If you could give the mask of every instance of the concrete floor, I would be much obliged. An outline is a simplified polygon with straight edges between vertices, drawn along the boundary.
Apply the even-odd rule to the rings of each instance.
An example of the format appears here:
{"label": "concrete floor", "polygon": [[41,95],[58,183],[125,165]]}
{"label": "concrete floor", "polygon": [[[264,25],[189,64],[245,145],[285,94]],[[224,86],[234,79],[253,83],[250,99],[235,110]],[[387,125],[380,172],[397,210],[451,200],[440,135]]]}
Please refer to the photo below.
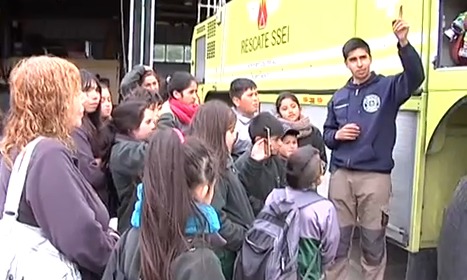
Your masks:
{"label": "concrete floor", "polygon": [[[387,246],[388,252],[388,257],[387,266],[385,274],[385,280],[404,280],[405,276],[407,260],[407,256],[408,256],[406,251],[388,242]],[[350,280],[362,280],[363,278],[361,271],[360,262],[360,252],[359,243],[358,239],[354,239],[353,246],[351,252],[351,265],[352,269],[350,275]]]}

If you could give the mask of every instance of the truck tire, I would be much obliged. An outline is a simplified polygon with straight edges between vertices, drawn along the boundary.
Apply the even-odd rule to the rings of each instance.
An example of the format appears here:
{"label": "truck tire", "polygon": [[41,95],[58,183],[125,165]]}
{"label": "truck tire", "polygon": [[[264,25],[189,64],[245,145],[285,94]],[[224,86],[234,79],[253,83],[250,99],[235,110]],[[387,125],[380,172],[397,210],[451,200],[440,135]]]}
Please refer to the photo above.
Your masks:
{"label": "truck tire", "polygon": [[458,280],[467,279],[466,269],[467,267],[467,254],[464,254],[467,250],[467,176],[464,176],[459,182],[452,199],[446,210],[441,229],[438,245],[438,279],[447,280]]}

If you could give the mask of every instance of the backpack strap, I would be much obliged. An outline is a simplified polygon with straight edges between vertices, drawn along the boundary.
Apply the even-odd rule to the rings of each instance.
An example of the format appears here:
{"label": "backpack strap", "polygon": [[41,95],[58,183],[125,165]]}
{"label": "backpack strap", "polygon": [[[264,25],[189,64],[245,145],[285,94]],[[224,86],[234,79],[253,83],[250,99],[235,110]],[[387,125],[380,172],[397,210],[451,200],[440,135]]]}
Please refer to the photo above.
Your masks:
{"label": "backpack strap", "polygon": [[27,172],[32,155],[33,152],[36,146],[44,137],[39,136],[35,139],[26,145],[23,151],[20,152],[16,158],[11,172],[8,185],[7,190],[6,200],[4,206],[3,219],[12,219],[16,220],[18,215],[19,206],[25,183]]}
{"label": "backpack strap", "polygon": [[305,191],[304,190],[303,195],[297,196],[298,195],[293,196],[289,187],[285,187],[287,188],[278,189],[274,189],[275,194],[279,201],[282,201],[293,202],[299,210],[300,209],[310,205],[326,199],[315,191],[309,190],[311,191]]}
{"label": "backpack strap", "polygon": [[[326,199],[315,191],[309,190],[311,191],[307,191],[303,192],[303,195],[297,196],[295,196],[293,200],[298,208],[300,209],[306,207],[310,205]],[[285,193],[286,197],[290,197],[289,193],[290,191],[291,190],[285,189]]]}

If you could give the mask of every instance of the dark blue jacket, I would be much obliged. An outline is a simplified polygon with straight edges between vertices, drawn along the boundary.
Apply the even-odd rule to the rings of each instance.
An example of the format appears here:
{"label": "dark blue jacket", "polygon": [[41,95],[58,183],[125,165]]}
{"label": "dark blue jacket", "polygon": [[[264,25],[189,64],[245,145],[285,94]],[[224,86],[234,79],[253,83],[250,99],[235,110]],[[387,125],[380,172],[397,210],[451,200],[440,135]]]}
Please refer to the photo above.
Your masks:
{"label": "dark blue jacket", "polygon": [[[370,79],[361,85],[353,84],[351,80],[341,89],[336,92],[328,104],[328,114],[324,126],[324,142],[332,151],[330,168],[344,168],[352,170],[367,171],[390,173],[394,166],[392,154],[396,138],[396,117],[400,106],[410,98],[411,94],[419,88],[425,78],[422,62],[416,50],[410,44],[398,49],[404,71],[396,75],[386,77],[372,73]],[[355,141],[340,141],[335,139],[335,135],[338,129],[349,123],[356,123],[360,128],[360,135]]]}

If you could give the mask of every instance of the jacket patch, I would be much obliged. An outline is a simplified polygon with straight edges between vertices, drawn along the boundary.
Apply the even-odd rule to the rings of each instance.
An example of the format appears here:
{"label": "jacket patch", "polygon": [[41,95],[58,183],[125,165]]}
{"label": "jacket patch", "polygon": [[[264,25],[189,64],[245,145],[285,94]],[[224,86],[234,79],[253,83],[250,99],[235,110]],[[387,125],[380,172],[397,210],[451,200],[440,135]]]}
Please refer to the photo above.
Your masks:
{"label": "jacket patch", "polygon": [[374,113],[378,111],[380,107],[381,103],[381,101],[380,97],[376,94],[368,94],[363,100],[363,109],[368,113]]}

